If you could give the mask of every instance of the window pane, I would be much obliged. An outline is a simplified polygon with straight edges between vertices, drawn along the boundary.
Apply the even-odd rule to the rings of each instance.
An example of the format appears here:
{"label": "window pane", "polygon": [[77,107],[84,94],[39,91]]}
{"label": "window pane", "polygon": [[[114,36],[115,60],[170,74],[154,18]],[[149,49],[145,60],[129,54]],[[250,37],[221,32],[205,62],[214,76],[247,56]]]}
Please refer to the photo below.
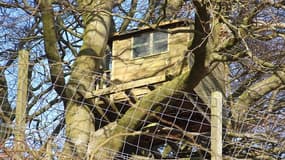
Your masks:
{"label": "window pane", "polygon": [[150,44],[150,34],[148,33],[143,33],[145,34],[140,34],[134,37],[133,44],[133,58],[146,56],[150,54],[150,48],[149,50]]}
{"label": "window pane", "polygon": [[153,34],[153,38],[154,42],[159,41],[167,41],[168,39],[168,33],[162,32],[154,32]]}
{"label": "window pane", "polygon": [[145,45],[141,46],[135,47],[133,49],[133,58],[146,56],[150,54],[149,49],[149,47]]}
{"label": "window pane", "polygon": [[155,54],[167,51],[168,47],[168,33],[160,32],[157,32],[153,33],[153,53]]}
{"label": "window pane", "polygon": [[134,41],[133,44],[134,46],[138,45],[147,44],[149,43],[150,35],[149,33],[144,33],[146,34],[140,34],[134,37]]}
{"label": "window pane", "polygon": [[168,45],[167,41],[161,41],[163,42],[158,42],[154,43],[153,48],[153,50],[154,54],[155,54],[167,51],[168,47]]}

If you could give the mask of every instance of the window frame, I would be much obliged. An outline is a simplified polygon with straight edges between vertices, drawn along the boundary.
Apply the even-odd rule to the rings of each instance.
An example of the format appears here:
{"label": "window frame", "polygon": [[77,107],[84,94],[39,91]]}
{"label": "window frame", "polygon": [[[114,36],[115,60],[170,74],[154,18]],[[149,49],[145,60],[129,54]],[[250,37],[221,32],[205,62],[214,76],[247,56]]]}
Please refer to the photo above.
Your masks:
{"label": "window frame", "polygon": [[132,36],[131,43],[131,58],[134,59],[138,59],[151,56],[162,54],[169,52],[169,40],[170,34],[167,32],[162,32],[160,33],[165,33],[167,34],[167,38],[160,41],[155,41],[158,42],[164,42],[162,41],[166,40],[166,43],[167,47],[165,51],[159,52],[154,52],[154,34],[160,31],[153,31],[151,32],[138,33],[137,35],[144,34],[148,34],[149,36],[149,54],[143,56],[139,56],[135,57],[134,54],[134,50],[135,46],[144,46],[142,45],[138,45],[134,44],[135,39],[136,35]]}

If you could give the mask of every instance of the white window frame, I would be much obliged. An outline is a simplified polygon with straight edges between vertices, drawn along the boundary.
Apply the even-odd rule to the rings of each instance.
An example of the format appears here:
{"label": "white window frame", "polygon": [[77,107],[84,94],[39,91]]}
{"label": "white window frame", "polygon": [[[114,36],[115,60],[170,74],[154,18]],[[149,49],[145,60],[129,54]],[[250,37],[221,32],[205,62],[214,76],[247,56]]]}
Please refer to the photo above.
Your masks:
{"label": "white window frame", "polygon": [[[156,32],[148,32],[144,33],[139,33],[142,34],[148,34],[150,35],[149,40],[149,54],[144,56],[140,56],[134,57],[134,46],[144,46],[142,45],[138,45],[134,44],[134,40],[135,36],[132,36],[132,37],[131,46],[132,44],[131,51],[131,55],[132,59],[137,59],[146,57],[156,55],[165,53],[169,51],[169,33],[165,33],[167,34],[166,45],[167,43],[167,49],[165,51],[159,52],[154,52],[154,33]],[[157,42],[161,42],[165,40],[164,38],[163,40],[159,41],[155,41]]]}

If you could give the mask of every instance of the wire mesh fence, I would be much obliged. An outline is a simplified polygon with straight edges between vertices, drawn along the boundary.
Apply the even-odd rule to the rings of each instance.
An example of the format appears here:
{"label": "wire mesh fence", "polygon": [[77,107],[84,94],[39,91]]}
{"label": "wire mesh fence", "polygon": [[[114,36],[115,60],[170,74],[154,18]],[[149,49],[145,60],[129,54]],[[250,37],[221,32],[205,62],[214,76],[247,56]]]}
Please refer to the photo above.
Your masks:
{"label": "wire mesh fence", "polygon": [[[47,74],[44,67],[29,68],[30,74],[28,85],[28,102],[21,102],[26,104],[25,126],[16,126],[17,90],[17,81],[22,80],[17,77],[17,65],[12,66],[1,73],[1,80],[5,79],[7,83],[1,83],[1,94],[0,145],[0,159],[11,159],[18,153],[22,153],[26,159],[83,159],[87,158],[108,159],[112,158],[119,159],[181,159],[185,158],[198,159],[210,159],[212,154],[211,145],[211,128],[217,124],[211,124],[211,116],[210,95],[202,98],[200,92],[178,90],[171,88],[166,88],[162,85],[147,84],[148,93],[136,96],[131,89],[99,95],[87,99],[82,96],[78,98],[75,94],[66,98],[64,94],[58,94],[54,89],[54,85],[45,79]],[[225,94],[223,100],[222,146],[223,152],[223,159],[285,159],[285,133],[284,128],[285,120],[284,109],[277,109],[271,102],[270,95],[265,95],[263,101],[258,101],[250,106],[242,106],[232,105],[236,101],[229,100]],[[94,129],[90,134],[90,141],[82,147],[87,149],[86,157],[78,157],[79,148],[68,154],[63,151],[66,143],[75,143],[66,134],[66,123],[65,119],[68,103],[75,103],[80,107],[86,107],[92,118]],[[96,136],[106,134],[105,129],[112,128],[112,123],[128,132],[113,134],[100,143],[94,146],[92,142],[96,141]],[[122,147],[117,151],[104,145],[113,141],[120,141]],[[72,129],[78,130],[78,134],[89,132],[79,125],[72,125]],[[92,73],[95,77],[95,81],[98,85],[100,79],[106,78],[102,73]],[[119,86],[109,79],[105,79],[105,88]],[[23,131],[25,136],[24,141],[17,141],[14,136]],[[236,112],[240,112],[240,108],[247,108],[238,119],[231,115]],[[122,94],[123,98],[114,101],[114,94]],[[20,150],[15,148],[15,144],[20,144],[24,147]],[[149,107],[140,107],[143,100]],[[123,117],[128,119],[127,123],[122,122]],[[82,82],[87,76],[82,73]],[[96,155],[88,155],[96,150]],[[77,83],[76,89],[80,88],[80,83]],[[86,90],[93,91],[94,86]],[[60,86],[64,93],[65,86]],[[5,104],[11,106],[5,108]],[[81,117],[78,121],[85,118]]]}

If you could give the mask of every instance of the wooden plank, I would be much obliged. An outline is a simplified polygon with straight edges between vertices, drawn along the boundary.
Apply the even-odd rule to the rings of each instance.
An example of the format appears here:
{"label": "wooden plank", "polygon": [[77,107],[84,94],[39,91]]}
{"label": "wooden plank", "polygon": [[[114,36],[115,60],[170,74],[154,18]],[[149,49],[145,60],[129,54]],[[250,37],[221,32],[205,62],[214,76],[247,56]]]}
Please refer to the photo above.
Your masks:
{"label": "wooden plank", "polygon": [[[150,92],[150,90],[146,87],[142,86],[144,87],[136,88],[132,89],[133,94],[137,97],[140,97]],[[115,100],[113,101],[121,101],[126,100],[128,95],[127,95],[122,91],[115,93],[110,96]]]}
{"label": "wooden plank", "polygon": [[222,158],[222,101],[223,97],[221,92],[213,92],[211,95],[211,160],[221,160]]}
{"label": "wooden plank", "polygon": [[28,79],[29,59],[29,54],[26,50],[22,50],[19,52],[18,61],[18,86],[17,90],[16,111],[16,116],[15,114],[16,124],[14,133],[15,135],[15,149],[14,153],[16,153],[15,155],[15,159],[24,159],[23,155],[25,151],[25,140],[26,120],[26,108],[27,102],[28,96],[27,98],[28,84]]}
{"label": "wooden plank", "polygon": [[112,80],[118,80],[122,82],[127,82],[139,79],[144,79],[142,78],[157,76],[164,76],[166,71],[169,72],[169,70],[177,70],[177,68],[179,64],[175,63],[170,63],[170,61],[164,60],[157,60],[154,64],[153,61],[148,63],[147,62],[142,65],[135,65],[131,64],[127,66],[127,65],[123,67],[118,68],[118,66],[112,73]]}
{"label": "wooden plank", "polygon": [[162,82],[166,81],[164,74],[163,76],[159,76],[142,79],[130,82],[117,85],[106,88],[100,89],[101,90],[97,90],[90,92],[86,92],[84,96],[85,99],[88,99],[105,95],[110,94],[111,94],[122,91],[129,89],[141,87],[151,84],[159,83]]}

